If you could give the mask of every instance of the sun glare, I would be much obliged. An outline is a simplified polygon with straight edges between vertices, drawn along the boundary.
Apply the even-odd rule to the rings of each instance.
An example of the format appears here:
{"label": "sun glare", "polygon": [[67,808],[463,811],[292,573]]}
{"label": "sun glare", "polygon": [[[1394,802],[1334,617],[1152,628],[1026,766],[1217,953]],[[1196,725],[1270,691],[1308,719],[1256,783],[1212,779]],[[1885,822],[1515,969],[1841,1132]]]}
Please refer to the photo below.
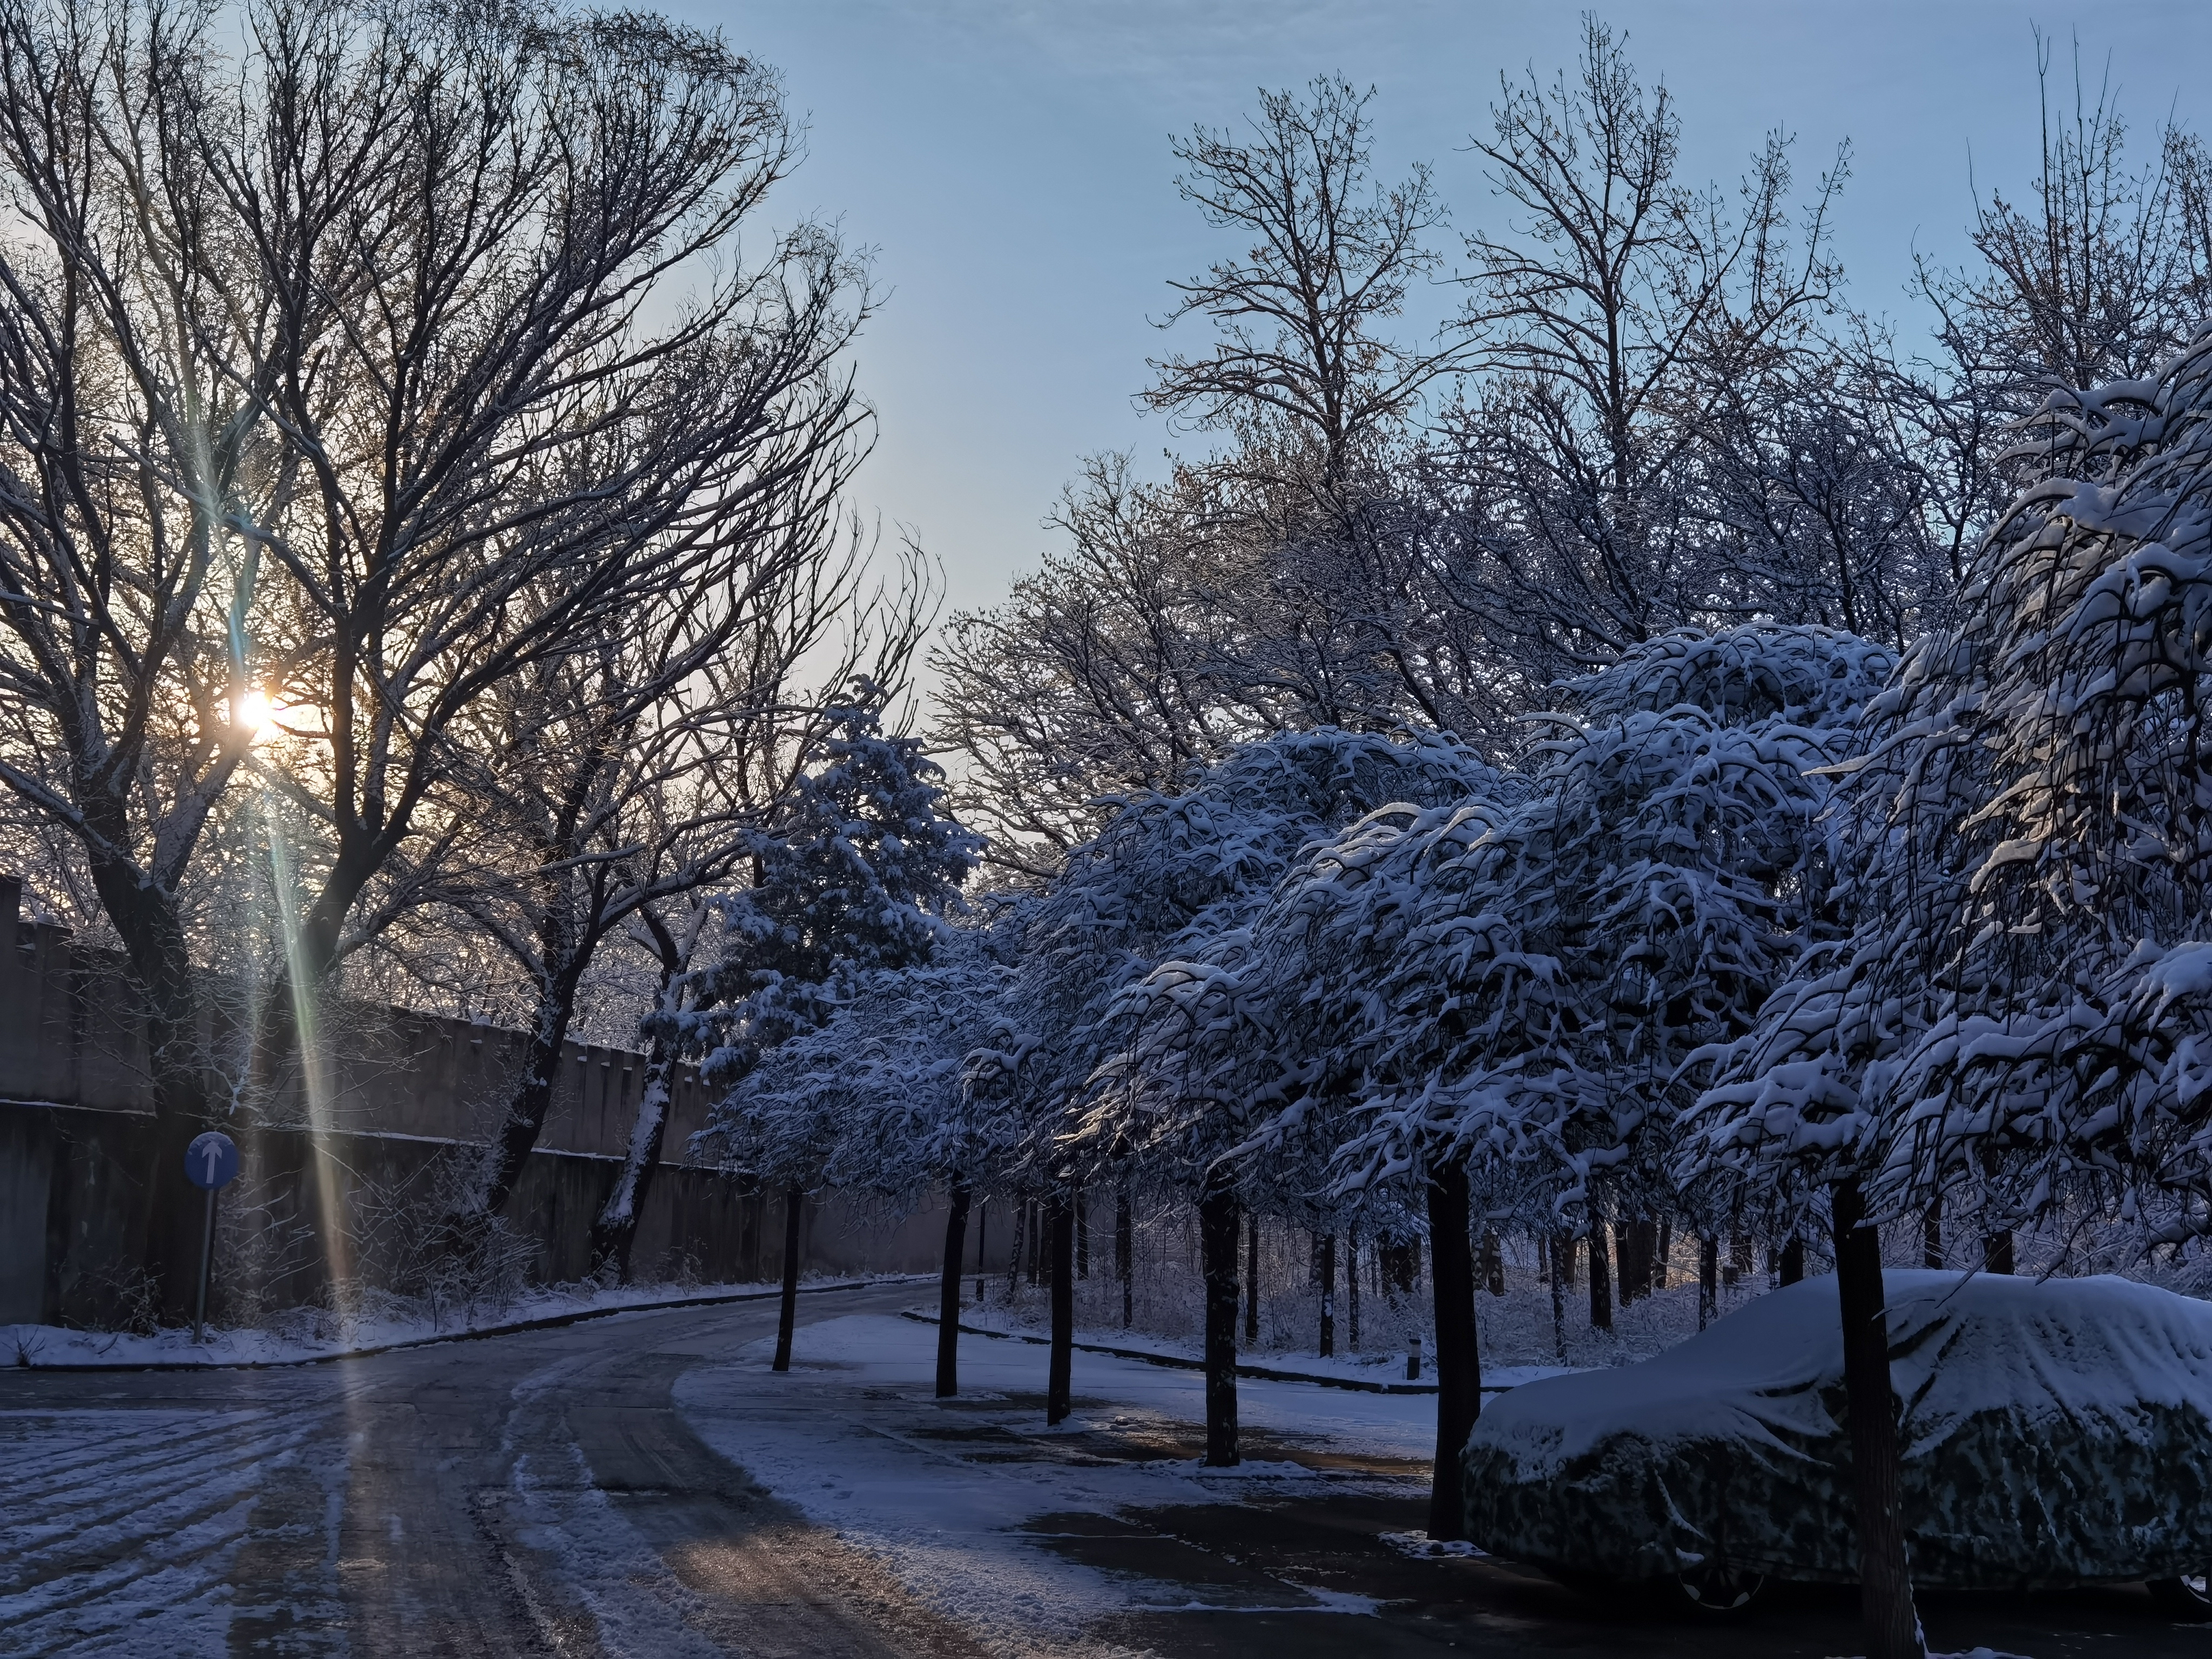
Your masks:
{"label": "sun glare", "polygon": [[232,704],[232,717],[234,724],[244,726],[257,738],[267,730],[274,717],[274,711],[265,693],[257,687],[249,690],[234,697]]}

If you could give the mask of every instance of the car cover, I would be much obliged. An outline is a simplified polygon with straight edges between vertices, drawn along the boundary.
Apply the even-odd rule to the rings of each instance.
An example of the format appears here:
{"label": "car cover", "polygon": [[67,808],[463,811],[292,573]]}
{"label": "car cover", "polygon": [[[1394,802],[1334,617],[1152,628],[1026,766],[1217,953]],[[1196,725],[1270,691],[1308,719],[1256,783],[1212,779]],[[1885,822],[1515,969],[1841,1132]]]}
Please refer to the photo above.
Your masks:
{"label": "car cover", "polygon": [[[1893,1269],[1884,1273],[1893,1385],[1903,1403],[1902,1504],[1914,1580],[1942,1588],[2036,1587],[2174,1577],[2203,1571],[2212,1556],[2212,1305],[2147,1285],[2106,1277],[2050,1280]],[[1857,1559],[1837,1281],[1827,1274],[1768,1293],[1661,1356],[1635,1365],[1556,1377],[1516,1388],[1485,1409],[1464,1453],[1469,1537],[1485,1550],[1556,1570],[1635,1580],[1711,1561],[1793,1578],[1855,1582]]]}

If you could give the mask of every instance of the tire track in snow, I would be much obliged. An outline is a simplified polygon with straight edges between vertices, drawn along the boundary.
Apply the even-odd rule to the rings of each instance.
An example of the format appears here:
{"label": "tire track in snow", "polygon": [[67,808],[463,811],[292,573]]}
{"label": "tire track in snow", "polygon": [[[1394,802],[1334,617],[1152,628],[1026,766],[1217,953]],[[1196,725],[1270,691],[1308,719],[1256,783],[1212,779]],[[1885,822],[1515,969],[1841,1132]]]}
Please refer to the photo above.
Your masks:
{"label": "tire track in snow", "polygon": [[[195,1411],[148,1407],[125,1410],[65,1409],[0,1413],[0,1626],[9,1654],[64,1656],[124,1653],[228,1654],[234,1620],[242,1612],[228,1579],[238,1553],[268,1528],[256,1511],[270,1487],[313,1489],[312,1530],[319,1528],[331,1450],[303,1458],[310,1442],[329,1435],[330,1414],[252,1408]],[[313,1608],[289,1609],[276,1621],[298,1629],[271,1651],[331,1652],[313,1637]],[[301,1529],[295,1505],[266,1519],[292,1534]]]}

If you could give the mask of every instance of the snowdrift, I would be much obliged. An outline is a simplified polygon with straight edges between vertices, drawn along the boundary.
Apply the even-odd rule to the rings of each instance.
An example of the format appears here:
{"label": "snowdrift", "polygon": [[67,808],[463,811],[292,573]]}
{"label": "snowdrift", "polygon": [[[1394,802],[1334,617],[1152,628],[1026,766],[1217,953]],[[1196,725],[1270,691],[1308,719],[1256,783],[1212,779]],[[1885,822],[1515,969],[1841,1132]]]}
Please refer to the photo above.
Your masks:
{"label": "snowdrift", "polygon": [[[2203,1571],[2212,1553],[2212,1305],[2116,1278],[2035,1280],[1929,1271],[1885,1273],[1893,1383],[1904,1403],[1903,1501],[1913,1577],[1924,1585],[1960,1588],[2045,1587],[2164,1577]],[[1464,1453],[1469,1535],[1486,1550],[1556,1570],[1635,1580],[1670,1573],[1708,1558],[1789,1578],[1854,1582],[1856,1553],[1837,1285],[1825,1275],[1765,1295],[1678,1347],[1643,1364],[1526,1384],[1486,1409]]]}

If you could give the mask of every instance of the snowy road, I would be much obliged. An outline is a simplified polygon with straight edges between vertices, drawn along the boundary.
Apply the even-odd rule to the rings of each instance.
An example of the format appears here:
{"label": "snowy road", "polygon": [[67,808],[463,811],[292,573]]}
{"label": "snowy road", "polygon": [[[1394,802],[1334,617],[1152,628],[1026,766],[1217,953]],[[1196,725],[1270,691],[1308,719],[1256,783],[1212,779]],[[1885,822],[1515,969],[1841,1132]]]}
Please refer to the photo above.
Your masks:
{"label": "snowy road", "polygon": [[[1235,1477],[1196,1469],[1195,1378],[1125,1361],[1078,1361],[1076,1418],[1058,1431],[1041,1425],[1042,1350],[963,1340],[963,1397],[938,1403],[926,1385],[930,1329],[882,1316],[915,1299],[912,1285],[807,1297],[797,1370],[783,1377],[763,1370],[772,1302],[624,1315],[568,1328],[271,1370],[73,1375],[0,1370],[0,1654],[474,1656],[817,1656],[1205,1655],[1252,1659],[1343,1655],[1802,1656],[1859,1650],[1849,1597],[1832,1591],[1783,1595],[1771,1613],[1725,1630],[1670,1618],[1644,1603],[1583,1595],[1488,1560],[1419,1559],[1392,1541],[1421,1524],[1420,1403],[1283,1384],[1246,1391],[1252,1467]],[[2163,1625],[2131,1589],[2069,1596],[1930,1597],[1924,1611],[1938,1643],[2057,1659],[2158,1659],[2212,1655],[2212,1632]]]}
{"label": "snowy road", "polygon": [[[300,1655],[417,1656],[597,1655],[951,1656],[975,1651],[956,1631],[917,1608],[870,1559],[806,1524],[704,1448],[669,1405],[672,1379],[773,1330],[773,1303],[611,1317],[558,1330],[440,1346],[351,1362],[258,1370],[70,1375],[0,1371],[0,1651],[11,1655]],[[804,1320],[912,1300],[910,1286],[804,1298]]]}

